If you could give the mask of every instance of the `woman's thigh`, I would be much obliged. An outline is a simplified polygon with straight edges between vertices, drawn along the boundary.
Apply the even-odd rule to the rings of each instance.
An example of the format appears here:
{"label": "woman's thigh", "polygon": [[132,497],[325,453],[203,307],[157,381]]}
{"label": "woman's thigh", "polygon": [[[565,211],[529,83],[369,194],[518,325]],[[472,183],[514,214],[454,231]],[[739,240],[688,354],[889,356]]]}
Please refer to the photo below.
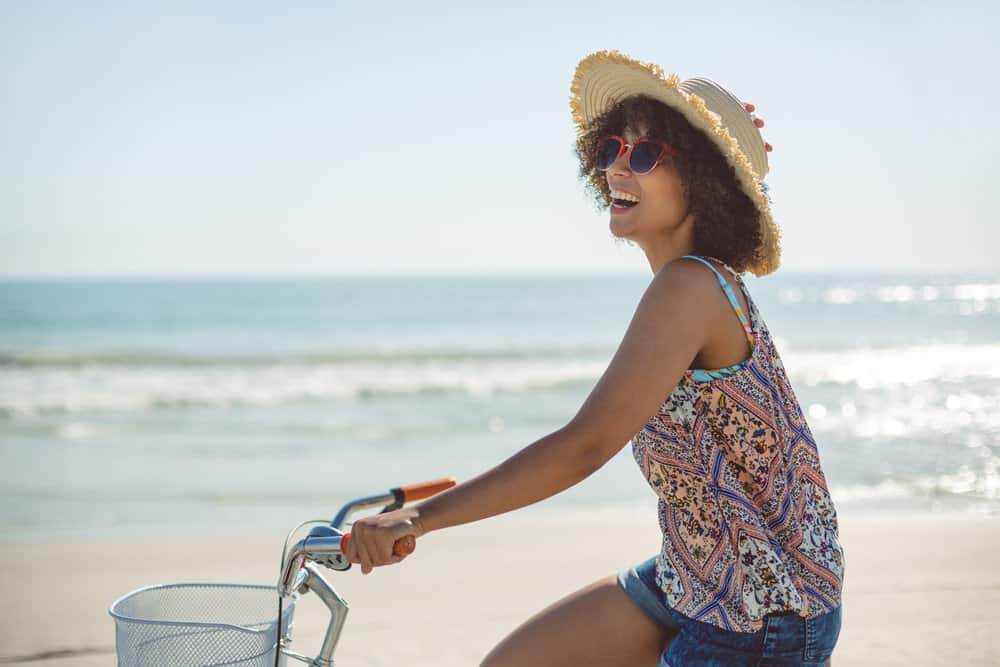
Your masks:
{"label": "woman's thigh", "polygon": [[656,624],[624,593],[615,576],[609,576],[565,597],[538,613],[516,629],[493,649],[482,662],[481,667],[500,667],[532,665],[545,665],[549,667],[585,667],[589,665],[608,667],[655,667],[665,647],[674,636],[671,631]]}

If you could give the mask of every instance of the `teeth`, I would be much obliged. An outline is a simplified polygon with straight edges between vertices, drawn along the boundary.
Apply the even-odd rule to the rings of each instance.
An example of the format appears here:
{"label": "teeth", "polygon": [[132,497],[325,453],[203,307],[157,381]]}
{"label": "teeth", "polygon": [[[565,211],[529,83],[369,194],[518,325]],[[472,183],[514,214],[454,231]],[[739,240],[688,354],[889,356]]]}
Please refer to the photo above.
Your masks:
{"label": "teeth", "polygon": [[611,197],[615,199],[619,199],[639,203],[639,198],[632,194],[621,191],[615,190],[611,190]]}

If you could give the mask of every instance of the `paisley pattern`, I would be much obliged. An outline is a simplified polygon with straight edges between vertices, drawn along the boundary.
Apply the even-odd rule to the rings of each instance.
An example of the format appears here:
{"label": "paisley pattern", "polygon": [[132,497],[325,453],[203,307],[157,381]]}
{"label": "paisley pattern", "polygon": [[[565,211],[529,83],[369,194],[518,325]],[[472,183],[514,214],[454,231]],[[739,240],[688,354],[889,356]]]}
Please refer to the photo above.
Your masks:
{"label": "paisley pattern", "polygon": [[679,466],[665,464],[651,459],[649,466],[649,481],[673,510],[675,519],[673,526],[679,538],[678,542],[686,561],[691,567],[702,570],[721,539],[721,519],[717,502],[712,490],[704,483],[704,476],[696,470],[685,470]]}
{"label": "paisley pattern", "polygon": [[741,591],[744,605],[751,617],[762,617],[767,611],[801,609],[803,605],[801,597],[778,554],[766,541],[758,539],[746,534],[741,534],[738,539],[738,551],[741,570],[744,574],[743,586]]}
{"label": "paisley pattern", "polygon": [[697,387],[690,385],[678,385],[677,389],[670,395],[661,407],[661,414],[668,419],[670,424],[679,424],[689,428],[693,427],[695,416],[694,407],[696,399],[699,393]]}
{"label": "paisley pattern", "polygon": [[836,513],[829,496],[815,484],[807,481],[802,486],[803,505],[799,513],[802,530],[802,541],[798,550],[814,562],[828,563],[835,574],[841,578],[843,574],[843,554],[839,545]]}
{"label": "paisley pattern", "polygon": [[[686,616],[733,631],[758,632],[767,613],[793,611],[811,619],[840,605],[845,558],[838,537],[837,515],[821,468],[817,447],[768,330],[738,273],[727,267],[746,298],[749,314],[744,323],[753,348],[750,358],[731,374],[701,382],[695,373],[685,373],[656,415],[632,439],[633,455],[659,500],[659,520],[663,538],[657,569],[658,580],[671,607]],[[719,283],[726,283],[713,265]]]}

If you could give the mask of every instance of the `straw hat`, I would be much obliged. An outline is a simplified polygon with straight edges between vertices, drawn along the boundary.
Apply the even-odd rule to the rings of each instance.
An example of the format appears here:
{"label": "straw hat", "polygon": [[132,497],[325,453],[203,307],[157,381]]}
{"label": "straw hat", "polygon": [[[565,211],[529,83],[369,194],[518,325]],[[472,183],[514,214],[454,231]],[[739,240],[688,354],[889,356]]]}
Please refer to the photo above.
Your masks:
{"label": "straw hat", "polygon": [[734,168],[741,188],[760,211],[761,243],[747,269],[758,276],[766,275],[776,270],[780,263],[780,231],[774,220],[761,182],[768,172],[767,149],[753,118],[739,99],[717,83],[704,78],[693,78],[681,81],[676,74],[666,76],[658,65],[639,62],[617,51],[598,51],[584,58],[578,65],[572,82],[570,105],[578,136],[584,135],[592,121],[622,99],[636,95],[645,95],[658,100],[679,112],[692,126],[706,134]]}

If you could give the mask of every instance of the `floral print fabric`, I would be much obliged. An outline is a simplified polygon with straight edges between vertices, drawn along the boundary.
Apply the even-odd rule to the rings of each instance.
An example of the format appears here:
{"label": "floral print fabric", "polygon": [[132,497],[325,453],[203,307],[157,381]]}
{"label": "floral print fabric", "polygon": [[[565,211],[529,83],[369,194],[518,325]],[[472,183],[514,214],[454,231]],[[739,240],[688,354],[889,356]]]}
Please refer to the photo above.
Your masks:
{"label": "floral print fabric", "polygon": [[[845,556],[838,538],[837,517],[821,467],[817,447],[769,333],[739,275],[728,267],[746,298],[750,318],[741,317],[752,344],[752,356],[728,374],[700,381],[695,373],[686,372],[660,409],[632,439],[633,455],[659,500],[659,517],[663,540],[657,563],[657,580],[670,606],[683,615],[729,630],[758,632],[767,613],[793,611],[812,619],[839,606]],[[722,276],[709,264],[722,284]]]}

